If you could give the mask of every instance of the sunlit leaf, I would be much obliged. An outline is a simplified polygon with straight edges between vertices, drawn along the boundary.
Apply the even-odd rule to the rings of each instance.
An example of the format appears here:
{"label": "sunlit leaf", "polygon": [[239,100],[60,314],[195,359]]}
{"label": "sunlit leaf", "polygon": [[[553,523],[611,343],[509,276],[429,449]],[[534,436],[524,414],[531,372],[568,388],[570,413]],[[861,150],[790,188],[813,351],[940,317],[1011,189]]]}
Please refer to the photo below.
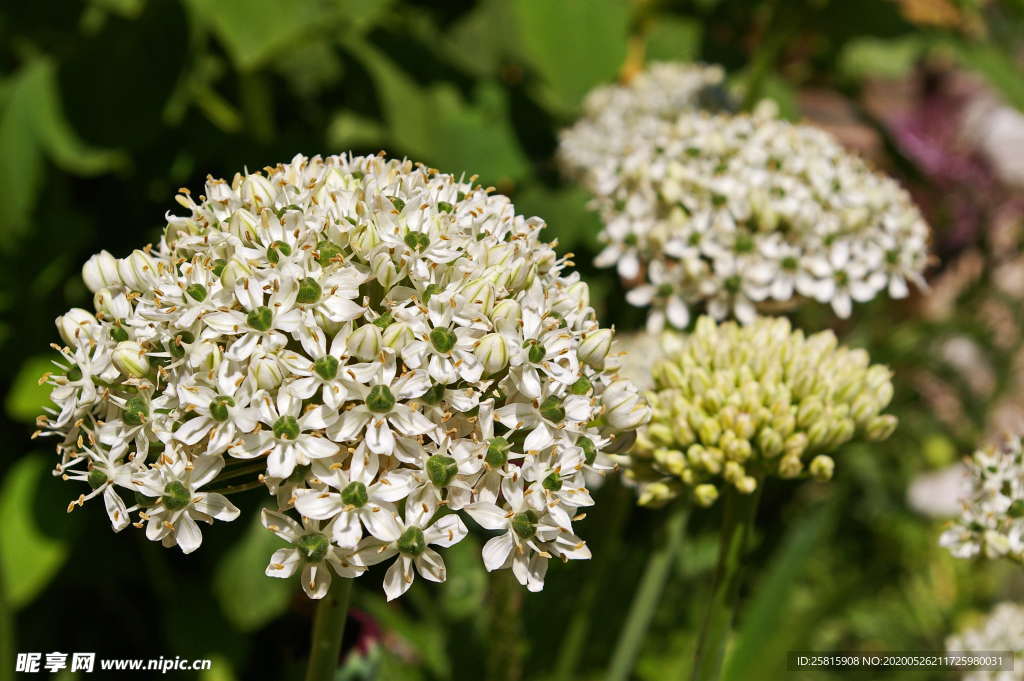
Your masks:
{"label": "sunlit leaf", "polygon": [[3,520],[3,530],[0,534],[0,559],[2,566],[3,585],[7,603],[16,610],[29,603],[49,582],[67,558],[68,548],[64,540],[47,535],[39,526],[34,510],[40,484],[49,473],[50,468],[46,457],[39,453],[19,459],[9,470],[0,487],[0,516]]}
{"label": "sunlit leaf", "polygon": [[244,534],[222,559],[214,576],[214,591],[225,615],[241,631],[252,631],[258,629],[284,611],[295,588],[294,580],[284,580],[265,576],[264,571],[270,557],[275,550],[284,546],[284,542],[261,525],[259,512],[252,514],[252,519]]}
{"label": "sunlit leaf", "polygon": [[839,56],[838,63],[840,73],[853,79],[876,78],[898,78],[906,75],[913,67],[927,46],[927,42],[918,35],[909,35],[892,39],[882,39],[871,37],[864,37],[853,40],[846,44]]}
{"label": "sunlit leaf", "polygon": [[51,361],[52,357],[47,355],[41,355],[29,359],[22,365],[7,396],[6,403],[7,414],[13,419],[24,422],[30,423],[34,422],[36,417],[43,413],[43,407],[50,405],[49,396],[52,386],[45,384],[40,384],[39,379],[44,373],[55,371],[56,368]]}
{"label": "sunlit leaf", "polygon": [[629,22],[629,3],[622,0],[515,0],[512,4],[516,21],[518,42],[522,57],[541,77],[541,98],[547,105],[564,112],[572,112],[592,86],[614,79],[622,65],[626,54]]}
{"label": "sunlit leaf", "polygon": [[668,16],[654,17],[646,36],[646,51],[645,55],[648,61],[693,61],[699,57],[702,32],[701,25],[696,19]]}

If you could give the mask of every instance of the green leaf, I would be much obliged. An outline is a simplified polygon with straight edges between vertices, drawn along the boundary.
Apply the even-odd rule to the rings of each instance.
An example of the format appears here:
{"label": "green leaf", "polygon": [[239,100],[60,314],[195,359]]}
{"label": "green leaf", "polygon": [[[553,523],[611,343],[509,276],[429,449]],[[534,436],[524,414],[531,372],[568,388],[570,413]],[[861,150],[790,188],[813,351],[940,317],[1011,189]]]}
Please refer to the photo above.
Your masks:
{"label": "green leaf", "polygon": [[295,587],[294,580],[285,580],[265,576],[264,570],[273,552],[286,544],[263,526],[257,511],[242,537],[226,554],[215,572],[213,589],[226,617],[240,630],[245,632],[257,630],[285,610]]}
{"label": "green leaf", "polygon": [[960,59],[968,67],[979,71],[993,87],[997,88],[1010,104],[1024,112],[1024,72],[1014,62],[1011,57],[993,45],[982,43],[955,43],[955,49]]}
{"label": "green leaf", "polygon": [[64,540],[47,535],[39,525],[34,511],[40,485],[49,473],[48,458],[41,454],[33,454],[20,459],[10,468],[0,488],[0,516],[3,520],[3,530],[0,534],[0,561],[2,565],[3,587],[8,605],[15,610],[29,603],[49,582],[67,558],[68,546]]}
{"label": "green leaf", "polygon": [[701,24],[696,19],[670,16],[654,17],[651,27],[646,36],[646,48],[645,53],[648,61],[694,61],[699,57],[702,32]]}
{"label": "green leaf", "polygon": [[21,68],[11,83],[0,118],[0,224],[10,230],[18,231],[25,228],[41,187],[44,155],[48,155],[55,163],[70,172],[85,175],[102,173],[124,165],[126,158],[118,152],[98,149],[84,143],[74,134],[63,115],[53,62],[45,58],[35,58]]}
{"label": "green leaf", "polygon": [[482,182],[497,183],[519,180],[529,172],[528,162],[520,149],[508,117],[508,107],[504,90],[493,82],[485,81],[478,84],[473,102],[466,102],[456,88],[447,82],[421,87],[372,46],[360,40],[352,40],[347,42],[353,55],[362,62],[373,77],[381,107],[387,123],[387,137],[398,151],[452,174],[480,175]]}
{"label": "green leaf", "polygon": [[908,35],[897,38],[889,39],[866,37],[854,39],[844,46],[838,58],[838,69],[841,74],[857,80],[869,78],[899,78],[908,74],[927,47],[927,42],[919,35]]}
{"label": "green leaf", "polygon": [[382,146],[386,135],[385,129],[376,121],[350,111],[341,111],[332,118],[327,131],[327,142],[335,151],[349,151],[355,149],[363,149]]}
{"label": "green leaf", "polygon": [[509,28],[514,18],[511,14],[511,4],[504,0],[483,0],[453,24],[448,32],[447,39],[440,41],[439,48],[451,62],[469,72],[479,76],[493,76],[497,74],[504,58],[515,51],[515,35]]}
{"label": "green leaf", "polygon": [[539,184],[532,184],[516,194],[515,199],[517,210],[526,216],[537,215],[545,220],[546,226],[542,233],[543,239],[547,241],[558,240],[560,252],[586,249],[592,252],[598,252],[602,246],[598,238],[601,228],[600,220],[596,213],[587,208],[589,197],[585,191],[577,187],[560,190],[551,190]]}
{"label": "green leaf", "polygon": [[51,360],[55,357],[48,355],[39,355],[28,359],[22,365],[7,396],[6,403],[6,409],[9,416],[14,420],[30,423],[34,422],[36,417],[43,413],[43,408],[51,404],[49,398],[52,387],[47,383],[40,384],[39,380],[45,373],[57,370]]}
{"label": "green leaf", "polygon": [[325,17],[324,4],[313,0],[233,0],[225,2],[218,0],[185,0],[201,21],[212,28],[239,69],[245,70],[259,67],[277,52],[300,38],[303,33],[322,24]]}
{"label": "green leaf", "polygon": [[787,614],[795,591],[814,551],[835,519],[835,503],[804,515],[791,527],[782,546],[768,567],[764,577],[757,582],[754,599],[740,612],[740,627],[723,675],[723,681],[742,681],[763,675],[765,660],[774,660],[776,665],[784,664],[784,654],[775,655],[772,646],[781,631],[785,633]]}
{"label": "green leaf", "polygon": [[621,68],[627,52],[630,3],[618,0],[516,0],[512,4],[514,12],[520,55],[541,77],[539,98],[550,107],[562,113],[569,114],[576,110],[585,94],[596,85],[612,80]]}
{"label": "green leaf", "polygon": [[487,575],[480,560],[481,545],[474,535],[469,535],[462,541],[447,550],[444,557],[448,570],[448,578],[441,587],[442,593],[441,604],[446,614],[455,619],[465,619],[479,613],[479,605],[484,601],[487,589]]}

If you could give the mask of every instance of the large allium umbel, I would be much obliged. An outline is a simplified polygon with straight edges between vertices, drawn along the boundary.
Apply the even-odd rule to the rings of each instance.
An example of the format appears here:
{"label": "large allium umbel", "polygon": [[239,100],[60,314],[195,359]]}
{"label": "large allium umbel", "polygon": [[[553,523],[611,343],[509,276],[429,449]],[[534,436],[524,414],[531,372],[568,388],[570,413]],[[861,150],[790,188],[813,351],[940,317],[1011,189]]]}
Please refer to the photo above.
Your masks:
{"label": "large allium umbel", "polygon": [[[923,286],[922,273],[927,262],[928,228],[906,191],[844,148],[830,134],[808,125],[794,124],[776,118],[764,107],[755,115],[708,112],[690,105],[668,116],[663,109],[647,115],[611,116],[591,111],[562,136],[560,157],[594,196],[593,205],[605,223],[601,237],[607,245],[595,261],[600,266],[616,265],[634,306],[651,306],[649,325],[654,330],[668,322],[679,329],[688,325],[693,307],[702,308],[716,318],[734,317],[748,324],[766,302],[783,303],[800,296],[830,304],[838,316],[849,316],[853,301],[866,302],[885,290],[895,299],[908,295],[908,281]],[[601,141],[608,139],[630,140],[602,151]],[[620,97],[644,92],[621,87]]]}
{"label": "large allium umbel", "polygon": [[871,365],[867,352],[840,347],[831,331],[806,336],[783,319],[759,318],[745,327],[733,322],[717,324],[707,316],[698,319],[694,332],[675,341],[678,347],[653,366],[654,389],[646,395],[654,411],[650,424],[640,431],[636,445],[624,460],[628,476],[640,485],[640,504],[659,504],[687,492],[700,505],[711,505],[725,485],[748,495],[768,476],[830,478],[835,464],[828,454],[857,435],[874,441],[889,437],[897,424],[894,416],[881,414],[893,395],[889,369],[881,365]]}
{"label": "large allium umbel", "polygon": [[966,462],[973,489],[962,502],[963,508],[960,518],[943,533],[940,539],[941,545],[949,549],[953,555],[962,558],[970,558],[980,555],[989,558],[1005,557],[1024,563],[1024,451],[1020,437],[1007,438],[1001,445],[987,446],[975,452]]}
{"label": "large allium umbel", "polygon": [[104,251],[87,262],[82,274],[95,295],[95,313],[75,308],[57,320],[66,370],[49,378],[56,407],[40,421],[44,432],[60,438],[58,472],[87,488],[71,507],[101,495],[115,530],[126,528],[135,515],[149,538],[191,553],[202,541],[196,521],[233,520],[240,512],[221,492],[264,486],[275,495],[277,511],[264,510],[263,524],[292,544],[273,555],[266,574],[283,577],[302,571],[302,585],[311,597],[324,596],[333,572],[351,578],[375,563],[396,557],[383,584],[389,599],[404,593],[417,573],[433,581],[445,580],[445,564],[431,546],[448,547],[466,536],[463,511],[495,535],[482,550],[487,569],[510,568],[531,591],[542,588],[548,558],[589,558],[589,549],[571,528],[578,509],[592,504],[583,473],[610,468],[604,450],[617,432],[632,430],[649,416],[634,387],[603,369],[612,333],[599,327],[578,274],[563,274],[566,262],[538,238],[544,221],[517,216],[509,199],[413,163],[374,157],[295,158],[291,163],[227,181],[211,178],[198,201],[185,190],[176,198],[189,214],[169,216],[162,241],[119,260]]}

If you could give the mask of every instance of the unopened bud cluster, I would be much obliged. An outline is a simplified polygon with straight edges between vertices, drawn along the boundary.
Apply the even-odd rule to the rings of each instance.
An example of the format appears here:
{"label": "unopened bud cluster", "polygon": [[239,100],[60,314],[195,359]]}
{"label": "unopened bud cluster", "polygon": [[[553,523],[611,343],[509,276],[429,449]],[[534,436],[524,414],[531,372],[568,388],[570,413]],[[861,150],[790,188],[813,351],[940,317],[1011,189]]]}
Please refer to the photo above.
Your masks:
{"label": "unopened bud cluster", "polygon": [[940,544],[950,550],[953,555],[960,558],[971,558],[979,555],[989,558],[1005,557],[1024,563],[1024,448],[1020,437],[1007,438],[1001,445],[990,445],[975,452],[966,462],[972,485],[971,493],[962,500],[963,509],[960,517],[940,536]]}
{"label": "unopened bud cluster", "polygon": [[718,323],[706,316],[699,318],[692,334],[679,338],[676,349],[653,366],[654,389],[647,396],[654,413],[649,425],[641,430],[627,464],[627,475],[640,484],[640,503],[657,505],[688,491],[699,505],[712,505],[726,485],[746,494],[753,492],[765,477],[830,479],[835,465],[829,454],[857,435],[873,441],[887,438],[896,427],[896,417],[882,413],[893,395],[890,371],[882,365],[871,365],[866,351],[839,346],[831,331],[806,336],[783,319],[759,318],[744,327],[734,322]]}
{"label": "unopened bud cluster", "polygon": [[417,573],[429,580],[445,581],[445,564],[433,547],[449,547],[467,534],[462,511],[495,534],[482,549],[487,569],[509,568],[530,591],[542,588],[548,560],[589,558],[589,547],[572,531],[580,508],[593,504],[584,475],[612,468],[606,450],[617,432],[632,431],[650,417],[637,389],[605,366],[613,335],[597,323],[586,286],[539,236],[544,221],[517,215],[509,199],[410,161],[344,156],[305,158],[226,181],[210,178],[197,201],[185,189],[177,198],[187,215],[169,215],[162,241],[118,259],[104,251],[87,261],[82,276],[94,295],[94,310],[73,309],[56,320],[64,363],[49,379],[54,405],[40,421],[41,433],[58,437],[59,473],[85,488],[72,507],[100,495],[116,532],[134,522],[149,538],[191,553],[203,541],[197,522],[232,521],[241,513],[225,495],[263,486],[276,497],[277,509],[263,511],[263,524],[291,544],[272,555],[266,574],[283,578],[301,571],[301,584],[311,598],[325,595],[333,574],[354,578],[371,565],[396,557],[383,582],[389,599],[406,592]]}
{"label": "unopened bud cluster", "polygon": [[[779,119],[764,105],[753,115],[714,111],[699,97],[657,98],[653,102],[680,104],[677,110],[652,104],[647,82],[658,79],[653,75],[637,77],[637,85],[618,86],[615,97],[599,97],[619,104],[608,114],[595,107],[561,137],[560,157],[564,166],[594,197],[593,205],[603,219],[605,248],[594,261],[599,266],[616,266],[629,291],[628,302],[641,307],[650,306],[649,328],[658,329],[667,322],[680,329],[689,325],[691,307],[702,307],[715,318],[734,317],[745,323],[753,321],[762,302],[787,302],[799,296],[830,304],[838,316],[849,316],[853,301],[865,302],[885,290],[894,298],[908,295],[908,280],[923,286],[922,272],[927,262],[928,227],[906,191],[890,178],[874,171],[824,130]],[[699,84],[709,67],[676,66],[677,71]],[[619,100],[637,100],[631,108]]]}

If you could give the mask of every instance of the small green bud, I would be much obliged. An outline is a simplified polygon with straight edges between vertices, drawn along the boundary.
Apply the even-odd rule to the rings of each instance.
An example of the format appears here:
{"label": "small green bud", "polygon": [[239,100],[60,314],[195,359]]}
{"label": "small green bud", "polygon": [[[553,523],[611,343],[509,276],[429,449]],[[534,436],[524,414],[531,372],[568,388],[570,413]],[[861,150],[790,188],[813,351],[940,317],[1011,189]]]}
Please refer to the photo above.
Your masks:
{"label": "small green bud", "polygon": [[587,395],[592,389],[592,384],[586,376],[581,376],[577,381],[570,386],[569,392],[574,395]]}
{"label": "small green bud", "polygon": [[439,327],[431,330],[429,335],[432,346],[440,353],[448,353],[453,349],[457,341],[456,333],[447,328],[443,327]]}
{"label": "small green bud", "polygon": [[406,528],[399,538],[397,544],[398,550],[403,554],[414,557],[418,556],[426,550],[426,544],[423,532],[420,528],[414,526]]}
{"label": "small green bud", "polygon": [[342,249],[331,241],[325,240],[321,240],[317,245],[316,250],[317,254],[316,261],[322,266],[326,266],[334,260],[342,255]]}
{"label": "small green bud", "polygon": [[108,476],[101,470],[97,468],[93,468],[87,475],[87,481],[90,487],[94,490],[99,488],[108,482]]}
{"label": "small green bud", "polygon": [[511,526],[516,535],[525,540],[533,538],[536,534],[539,517],[535,511],[531,510],[517,514],[512,518]]}
{"label": "small green bud", "polygon": [[282,255],[286,257],[290,256],[292,252],[291,246],[285,242],[279,240],[271,243],[266,252],[267,258],[270,262],[275,264],[279,263],[280,259]]}
{"label": "small green bud", "polygon": [[296,302],[300,304],[314,304],[320,301],[322,293],[322,288],[318,282],[311,277],[305,277],[300,281],[297,295]]}
{"label": "small green bud", "polygon": [[188,506],[191,501],[191,496],[188,489],[180,481],[174,480],[165,485],[164,491],[161,499],[165,507],[172,511],[180,510]]}
{"label": "small green bud", "polygon": [[505,465],[508,460],[508,454],[512,447],[506,438],[499,436],[490,440],[486,451],[485,458],[486,463],[492,467],[499,468]]}
{"label": "small green bud", "polygon": [[229,409],[237,404],[231,396],[220,395],[212,399],[209,408],[210,414],[212,418],[220,422],[226,422],[229,417]]}
{"label": "small green bud", "polygon": [[363,507],[368,501],[368,492],[365,484],[359,481],[352,481],[341,492],[341,499],[344,504],[357,508]]}
{"label": "small green bud", "polygon": [[563,483],[561,476],[558,472],[552,471],[542,482],[543,488],[549,491],[556,492],[562,489]]}
{"label": "small green bud", "polygon": [[595,443],[589,438],[585,436],[580,436],[576,442],[576,445],[582,449],[585,459],[586,465],[592,465],[596,458],[598,452]]}
{"label": "small green bud", "polygon": [[826,455],[818,455],[810,462],[809,471],[810,475],[817,480],[822,481],[827,481],[831,479],[833,475],[835,464],[833,459]]}
{"label": "small green bud", "polygon": [[385,385],[374,385],[367,395],[365,403],[368,409],[377,413],[387,413],[394,407],[396,400],[389,387]]}
{"label": "small green bud", "polygon": [[803,469],[803,465],[798,456],[786,454],[779,461],[779,475],[784,478],[794,478],[799,477]]}
{"label": "small green bud", "polygon": [[298,421],[294,416],[289,415],[280,417],[276,420],[272,427],[274,436],[278,438],[293,441],[297,439],[301,431]]}
{"label": "small green bud", "polygon": [[208,297],[207,289],[202,284],[194,283],[185,288],[186,294],[196,301],[198,302],[202,302]]}
{"label": "small green bud", "polygon": [[260,306],[248,312],[246,319],[248,325],[256,331],[265,332],[271,328],[273,321],[273,311],[268,307],[264,306]]}
{"label": "small green bud", "polygon": [[134,397],[127,400],[122,415],[122,419],[126,425],[135,426],[141,425],[149,415],[149,407],[145,399],[138,397]]}
{"label": "small green bud", "polygon": [[338,373],[340,363],[338,359],[331,355],[326,355],[315,361],[313,367],[315,373],[322,379],[326,381],[332,380],[336,378]]}
{"label": "small green bud", "polygon": [[320,563],[327,555],[330,545],[326,536],[318,532],[306,534],[300,537],[296,543],[296,545],[305,560],[310,563]]}
{"label": "small green bud", "polygon": [[547,352],[544,346],[538,341],[534,339],[530,339],[524,342],[524,347],[527,348],[527,357],[530,362],[536,364],[541,362],[545,357]]}
{"label": "small green bud", "polygon": [[182,331],[173,336],[169,344],[169,350],[172,355],[179,358],[184,356],[186,350],[185,345],[191,345],[195,340],[194,335],[188,331]]}
{"label": "small green bud", "polygon": [[718,497],[718,490],[714,485],[705,483],[698,485],[694,488],[694,498],[697,504],[703,507],[709,507],[714,504]]}
{"label": "small green bud", "polygon": [[550,395],[542,401],[539,410],[542,416],[549,421],[556,423],[563,421],[565,417],[565,411],[562,399],[554,395]]}
{"label": "small green bud", "polygon": [[428,458],[426,468],[429,479],[434,486],[440,488],[447,486],[455,478],[458,473],[458,465],[454,458],[441,454],[434,454]]}
{"label": "small green bud", "polygon": [[440,403],[444,397],[445,385],[443,384],[433,383],[431,386],[420,398],[424,403],[431,405],[436,405]]}

